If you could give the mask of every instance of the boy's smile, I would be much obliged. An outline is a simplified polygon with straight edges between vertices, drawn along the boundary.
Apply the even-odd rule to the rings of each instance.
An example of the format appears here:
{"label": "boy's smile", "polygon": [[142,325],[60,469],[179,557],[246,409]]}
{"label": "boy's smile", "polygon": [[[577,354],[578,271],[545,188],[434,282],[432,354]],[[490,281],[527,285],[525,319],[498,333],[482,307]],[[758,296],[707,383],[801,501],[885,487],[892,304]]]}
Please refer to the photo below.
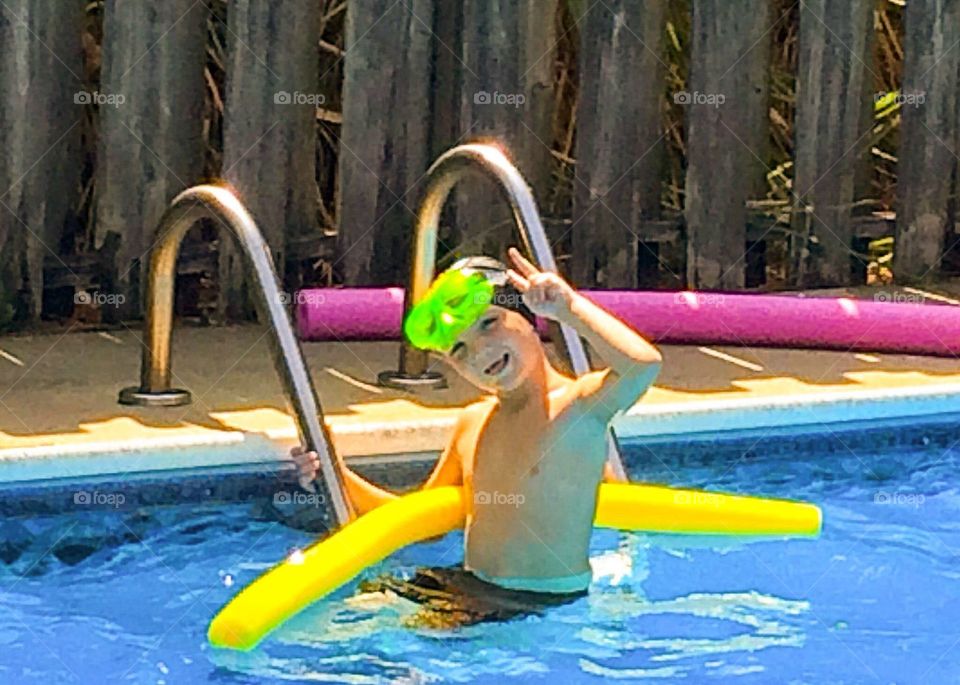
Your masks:
{"label": "boy's smile", "polygon": [[509,352],[504,352],[502,356],[486,368],[484,370],[484,374],[492,376],[496,376],[505,370],[510,360],[510,356]]}
{"label": "boy's smile", "polygon": [[528,379],[535,368],[543,363],[543,352],[537,333],[526,319],[518,313],[493,305],[469,328],[461,334],[445,359],[463,377],[483,390],[496,394],[508,393],[517,389]]}

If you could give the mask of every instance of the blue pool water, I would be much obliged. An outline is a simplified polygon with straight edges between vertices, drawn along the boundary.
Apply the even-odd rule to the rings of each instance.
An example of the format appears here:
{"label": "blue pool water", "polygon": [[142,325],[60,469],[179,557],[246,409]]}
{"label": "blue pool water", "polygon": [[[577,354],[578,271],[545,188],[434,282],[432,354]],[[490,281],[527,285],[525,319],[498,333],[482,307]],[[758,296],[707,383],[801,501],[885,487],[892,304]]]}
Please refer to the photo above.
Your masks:
{"label": "blue pool water", "polygon": [[[310,543],[311,536],[250,517],[249,505],[163,507],[141,512],[99,513],[94,521],[67,515],[22,521],[35,541],[19,560],[0,567],[0,683],[443,683],[447,682],[514,683],[686,682],[697,683],[960,683],[960,501],[956,489],[960,451],[937,449],[795,458],[745,458],[722,464],[698,457],[664,465],[645,448],[633,448],[629,460],[636,479],[803,499],[823,505],[824,535],[817,540],[739,542],[596,532],[592,548],[598,570],[590,596],[537,617],[470,627],[454,633],[406,628],[403,619],[412,607],[399,602],[381,606],[351,598],[353,585],[301,615],[249,655],[221,652],[206,645],[205,630],[211,615],[241,587],[294,548]],[[455,535],[403,551],[369,574],[459,562],[462,537]],[[98,528],[108,539],[101,550],[77,563],[44,553],[59,540]]]}

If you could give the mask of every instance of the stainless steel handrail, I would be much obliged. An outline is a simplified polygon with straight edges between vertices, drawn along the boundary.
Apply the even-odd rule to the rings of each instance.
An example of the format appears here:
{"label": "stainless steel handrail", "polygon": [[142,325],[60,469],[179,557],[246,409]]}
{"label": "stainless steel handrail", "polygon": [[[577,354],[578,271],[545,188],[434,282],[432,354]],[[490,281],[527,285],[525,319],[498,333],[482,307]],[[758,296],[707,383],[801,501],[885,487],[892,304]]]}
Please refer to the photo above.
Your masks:
{"label": "stainless steel handrail", "polygon": [[[436,251],[441,213],[452,190],[465,175],[472,171],[480,171],[493,180],[502,191],[511,209],[526,252],[541,269],[557,272],[557,266],[531,190],[518,170],[498,147],[487,144],[466,144],[451,149],[438,158],[428,171],[425,191],[416,218],[411,274],[406,291],[404,314],[421,299],[435,276]],[[398,370],[379,373],[379,381],[385,385],[404,388],[435,384],[438,375],[428,372],[428,353],[417,349],[402,341]],[[581,339],[574,329],[567,325],[560,325],[561,334],[573,371],[578,375],[590,372],[590,363]],[[616,476],[624,481],[626,477],[615,438],[611,433],[608,445],[608,460]]]}
{"label": "stainless steel handrail", "polygon": [[328,505],[337,525],[343,525],[351,519],[351,511],[338,468],[333,444],[323,418],[321,405],[288,314],[269,247],[252,217],[237,197],[226,187],[202,185],[188,189],[176,197],[161,220],[157,233],[157,242],[150,257],[146,297],[145,334],[142,358],[140,386],[122,389],[118,398],[121,404],[147,406],[173,406],[189,404],[191,400],[189,391],[171,388],[171,343],[174,301],[175,265],[183,238],[196,222],[208,218],[217,220],[239,244],[256,278],[256,303],[258,318],[269,327],[273,360],[280,377],[285,396],[292,408],[302,443],[307,449],[317,452],[320,459],[320,474],[315,484]]}

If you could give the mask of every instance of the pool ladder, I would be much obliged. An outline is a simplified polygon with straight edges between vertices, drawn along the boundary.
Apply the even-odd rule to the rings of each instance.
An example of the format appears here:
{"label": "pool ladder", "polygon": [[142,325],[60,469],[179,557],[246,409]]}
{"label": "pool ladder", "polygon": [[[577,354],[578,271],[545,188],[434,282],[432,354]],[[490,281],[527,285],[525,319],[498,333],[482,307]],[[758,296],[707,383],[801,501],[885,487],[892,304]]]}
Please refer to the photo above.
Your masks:
{"label": "pool ladder", "polygon": [[[471,171],[478,171],[494,181],[508,203],[526,253],[541,270],[557,272],[557,265],[531,190],[518,170],[498,146],[487,144],[466,144],[451,149],[438,158],[428,171],[424,196],[416,215],[410,278],[405,293],[405,313],[422,298],[434,278],[439,226],[442,210],[454,187]],[[429,357],[426,351],[416,349],[403,340],[400,351],[399,370],[379,373],[378,380],[384,386],[406,389],[443,386],[445,382],[442,375],[428,368]],[[559,330],[572,370],[578,375],[589,372],[591,368],[582,340],[572,327],[562,324]],[[608,438],[608,462],[615,476],[622,481],[627,480],[614,433],[610,431]]]}
{"label": "pool ladder", "polygon": [[140,386],[123,389],[118,396],[120,404],[156,407],[169,407],[189,404],[192,398],[187,390],[171,388],[171,351],[176,263],[181,244],[189,229],[200,220],[212,219],[227,230],[237,242],[255,276],[255,304],[259,320],[268,326],[273,360],[280,377],[284,393],[293,410],[302,445],[320,455],[320,472],[314,486],[328,505],[327,513],[338,527],[351,520],[351,510],[336,463],[336,453],[322,414],[321,404],[290,320],[269,248],[254,220],[235,194],[223,186],[202,185],[188,189],[176,197],[161,220],[149,263],[146,296],[145,325]]}
{"label": "pool ladder", "polygon": [[[158,226],[156,245],[150,256],[147,283],[145,325],[140,386],[122,389],[119,396],[120,404],[170,408],[191,403],[189,391],[171,388],[171,348],[176,258],[187,231],[201,219],[213,219],[226,228],[239,245],[256,277],[255,303],[259,319],[269,326],[272,355],[285,395],[293,410],[302,445],[320,455],[320,474],[316,484],[338,526],[350,521],[351,511],[336,460],[336,453],[323,417],[320,403],[288,314],[268,245],[249,213],[229,188],[213,185],[202,185],[188,189],[175,198]],[[455,185],[470,171],[479,171],[498,183],[511,209],[526,251],[542,270],[558,270],[531,191],[520,173],[499,148],[484,144],[469,144],[453,148],[438,159],[428,171],[425,194],[417,213],[411,274],[405,297],[407,310],[423,296],[434,276],[439,222],[442,209]],[[379,373],[380,384],[396,388],[437,387],[445,383],[442,375],[428,369],[428,354],[401,342],[399,370]],[[572,369],[577,374],[588,373],[591,366],[581,339],[572,326],[558,326]],[[627,480],[613,431],[608,434],[608,462],[617,478]]]}

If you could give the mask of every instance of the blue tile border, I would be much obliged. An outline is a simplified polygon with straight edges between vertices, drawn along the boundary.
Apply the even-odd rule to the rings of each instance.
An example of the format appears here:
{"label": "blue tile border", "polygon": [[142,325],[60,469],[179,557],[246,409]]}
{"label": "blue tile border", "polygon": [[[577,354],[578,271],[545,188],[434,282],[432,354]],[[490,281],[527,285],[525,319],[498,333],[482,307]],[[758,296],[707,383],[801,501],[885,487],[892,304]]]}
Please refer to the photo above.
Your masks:
{"label": "blue tile border", "polygon": [[[15,483],[0,485],[0,518],[98,512],[129,512],[146,507],[168,505],[250,502],[257,510],[269,515],[270,503],[301,492],[290,463],[276,462],[269,464],[174,470],[162,472],[131,474],[120,479],[109,476],[98,478],[66,478],[30,483]],[[375,462],[371,460],[351,465],[359,473],[391,490],[402,491],[423,482],[429,474],[436,457],[431,453]]]}
{"label": "blue tile border", "polygon": [[[812,453],[845,455],[906,448],[947,448],[960,439],[960,386],[942,385],[888,389],[703,401],[672,404],[640,404],[616,420],[616,432],[622,444],[655,451],[658,459],[665,464],[714,459],[719,463],[756,456],[802,458]],[[41,452],[0,454],[0,516],[12,517],[77,511],[76,493],[104,494],[101,503],[106,509],[116,503],[105,495],[123,494],[125,508],[196,502],[233,502],[271,498],[278,492],[295,491],[290,462],[284,459],[286,446],[263,435],[236,433],[225,438],[196,443],[114,445],[105,454],[83,445],[72,451],[67,448],[42,448]],[[408,456],[350,458],[352,467],[395,490],[414,486],[425,478],[437,453],[424,453]]]}

